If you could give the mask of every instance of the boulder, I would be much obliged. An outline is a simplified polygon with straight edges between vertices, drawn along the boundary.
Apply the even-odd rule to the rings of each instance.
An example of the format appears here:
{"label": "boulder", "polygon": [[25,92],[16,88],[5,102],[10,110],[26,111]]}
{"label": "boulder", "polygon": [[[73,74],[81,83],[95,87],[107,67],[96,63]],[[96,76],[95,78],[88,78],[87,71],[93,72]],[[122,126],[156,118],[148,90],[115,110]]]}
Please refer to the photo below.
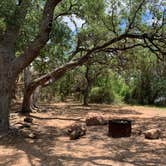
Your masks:
{"label": "boulder", "polygon": [[161,131],[158,129],[152,129],[145,131],[144,135],[145,133],[145,138],[148,139],[159,139],[160,135],[161,135]]}
{"label": "boulder", "polygon": [[89,114],[85,121],[86,121],[86,125],[88,126],[99,125],[107,125],[108,124],[108,120],[102,115],[98,114]]}
{"label": "boulder", "polygon": [[69,136],[71,140],[79,139],[81,137],[86,134],[86,129],[87,131],[85,124],[79,123],[76,123],[72,124],[72,125],[68,127],[67,132],[67,133]]}

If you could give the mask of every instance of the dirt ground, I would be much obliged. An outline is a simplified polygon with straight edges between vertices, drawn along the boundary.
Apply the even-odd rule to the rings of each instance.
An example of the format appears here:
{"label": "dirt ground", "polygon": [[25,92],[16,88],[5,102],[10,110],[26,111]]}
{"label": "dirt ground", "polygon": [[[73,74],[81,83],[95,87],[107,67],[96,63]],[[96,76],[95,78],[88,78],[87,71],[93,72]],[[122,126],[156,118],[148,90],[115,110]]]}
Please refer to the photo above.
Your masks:
{"label": "dirt ground", "polygon": [[[5,166],[112,166],[128,166],[132,165],[145,166],[166,166],[166,109],[161,109],[149,107],[134,106],[92,105],[85,107],[78,103],[69,103],[47,104],[49,105],[41,105],[42,109],[40,112],[32,113],[33,123],[30,129],[38,135],[36,139],[25,138],[21,136],[15,136],[12,134],[7,137],[0,137],[0,165]],[[68,136],[65,135],[64,131],[66,127],[75,122],[84,122],[86,115],[91,112],[100,113],[100,112],[109,119],[118,118],[128,118],[132,120],[132,136],[128,138],[112,138],[107,136],[108,130],[108,126],[96,126],[88,127],[87,134],[80,139],[76,140],[70,140]],[[152,128],[159,128],[162,132],[161,138],[157,140],[149,140],[144,138],[144,131]],[[11,123],[13,127],[17,127],[21,123],[23,123],[24,116],[21,116],[16,113],[11,113]]]}

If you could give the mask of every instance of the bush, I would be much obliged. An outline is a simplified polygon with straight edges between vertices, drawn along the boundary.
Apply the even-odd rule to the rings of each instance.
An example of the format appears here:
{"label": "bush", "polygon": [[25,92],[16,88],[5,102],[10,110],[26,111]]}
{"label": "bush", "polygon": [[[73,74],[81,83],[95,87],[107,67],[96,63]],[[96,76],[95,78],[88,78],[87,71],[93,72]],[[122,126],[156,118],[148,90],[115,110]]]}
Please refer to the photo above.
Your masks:
{"label": "bush", "polygon": [[90,95],[90,102],[95,103],[105,103],[109,104],[114,102],[115,96],[113,92],[112,93],[111,89],[106,88],[102,87],[96,87],[92,88]]}

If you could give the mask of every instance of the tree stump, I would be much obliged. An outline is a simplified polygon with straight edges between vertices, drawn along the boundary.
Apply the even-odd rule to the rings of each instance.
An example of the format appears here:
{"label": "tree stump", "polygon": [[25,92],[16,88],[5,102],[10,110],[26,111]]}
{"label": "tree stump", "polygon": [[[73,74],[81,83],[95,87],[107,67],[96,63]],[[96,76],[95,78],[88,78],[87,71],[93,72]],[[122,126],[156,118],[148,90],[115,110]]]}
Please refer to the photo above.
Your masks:
{"label": "tree stump", "polygon": [[109,126],[108,124],[109,130],[108,135],[114,138],[126,137],[130,137],[131,135],[131,120],[121,119],[116,119],[112,120],[109,120]]}

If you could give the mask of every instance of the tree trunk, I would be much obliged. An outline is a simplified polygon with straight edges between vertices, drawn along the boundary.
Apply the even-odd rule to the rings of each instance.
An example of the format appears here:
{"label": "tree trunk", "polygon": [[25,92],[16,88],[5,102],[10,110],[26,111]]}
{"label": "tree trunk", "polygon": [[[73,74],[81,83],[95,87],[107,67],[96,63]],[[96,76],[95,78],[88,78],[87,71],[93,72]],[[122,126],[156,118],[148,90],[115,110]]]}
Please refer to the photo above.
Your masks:
{"label": "tree trunk", "polygon": [[[17,77],[21,71],[31,63],[39,54],[40,50],[44,47],[46,43],[49,39],[49,36],[53,19],[54,9],[61,0],[48,0],[45,5],[44,7],[43,16],[40,23],[41,23],[39,30],[39,33],[34,41],[24,50],[22,55],[17,58],[16,59],[15,52],[16,48],[15,45],[19,35],[21,25],[24,21],[28,7],[30,6],[31,1],[24,1],[20,3],[20,5],[10,17],[14,19],[15,20],[15,24],[7,22],[6,29],[4,34],[1,34],[0,47],[0,131],[5,131],[9,129],[9,122],[10,108],[12,92],[12,87],[13,87]],[[28,93],[26,97],[29,97],[30,94],[33,89]]]}
{"label": "tree trunk", "polygon": [[9,120],[10,108],[11,104],[13,87],[16,79],[12,78],[14,77],[12,71],[10,70],[11,62],[13,59],[13,50],[6,47],[2,45],[0,45],[0,132],[3,132],[8,130],[9,128]]}
{"label": "tree trunk", "polygon": [[86,83],[87,81],[86,86],[83,92],[83,104],[84,106],[88,106],[89,94],[91,87],[92,81],[91,83],[90,72],[90,65],[88,64],[86,64],[86,72],[85,73]]}
{"label": "tree trunk", "polygon": [[83,104],[84,106],[88,106],[89,92],[89,88],[88,87],[84,90],[83,99]]}
{"label": "tree trunk", "polygon": [[4,70],[5,71],[1,70],[0,71],[0,132],[3,132],[8,130],[9,128],[9,117],[11,101],[12,91],[12,82],[14,85],[14,81],[13,81],[9,79],[8,78],[8,74],[7,74],[8,72]]}
{"label": "tree trunk", "polygon": [[39,86],[34,90],[31,100],[32,98],[31,104],[33,109],[34,109],[38,108],[37,103],[38,98],[40,94],[40,92],[41,86]]}
{"label": "tree trunk", "polygon": [[30,114],[28,113],[32,112],[32,97],[34,90],[35,89],[26,88],[24,92],[24,95],[23,100],[21,113],[24,114]]}
{"label": "tree trunk", "polygon": [[40,85],[38,86],[35,88],[36,87],[31,87],[29,86],[25,89],[24,94],[23,100],[21,113],[24,114],[28,114],[32,112],[34,110],[32,109],[38,108],[36,104],[39,94],[41,86]]}
{"label": "tree trunk", "polygon": [[[4,90],[4,92],[1,92],[0,95],[0,130],[1,132],[6,131],[9,129],[9,115],[10,109],[11,95],[10,97],[11,93],[10,95],[11,92]],[[5,89],[4,88],[2,85],[2,84],[0,84],[0,89],[2,90],[1,88]]]}

